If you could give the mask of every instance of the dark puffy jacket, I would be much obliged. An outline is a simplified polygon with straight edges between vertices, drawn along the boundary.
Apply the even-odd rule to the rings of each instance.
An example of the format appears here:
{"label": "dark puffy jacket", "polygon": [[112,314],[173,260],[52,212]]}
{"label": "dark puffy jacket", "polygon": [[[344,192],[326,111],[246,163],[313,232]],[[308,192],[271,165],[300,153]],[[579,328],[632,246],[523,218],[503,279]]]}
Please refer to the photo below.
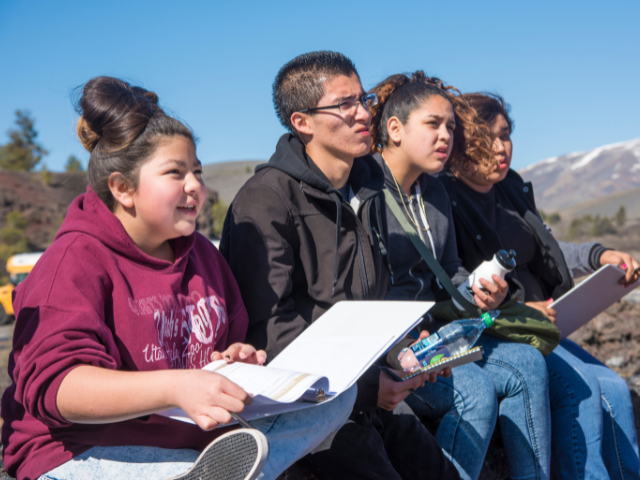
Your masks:
{"label": "dark puffy jacket", "polygon": [[[373,158],[368,156],[355,159],[348,181],[355,195],[356,213],[318,168],[310,165],[301,142],[289,133],[279,139],[275,152],[267,164],[259,165],[254,176],[241,188],[231,205],[224,226],[220,248],[237,279],[249,316],[248,343],[266,350],[269,358],[273,358],[314,321],[339,300],[380,300],[385,298],[389,282],[383,235],[386,230],[382,217],[384,198],[381,192],[384,181],[384,174]],[[379,370],[373,367],[358,383],[357,409],[364,410],[376,408]]]}
{"label": "dark puffy jacket", "polygon": [[[532,184],[523,180],[517,172],[509,170],[505,179],[494,186],[506,194],[522,218],[534,232],[537,247],[535,259],[529,263],[529,270],[537,278],[547,297],[557,299],[573,287],[572,271],[577,269],[578,265],[568,265],[565,256],[568,253],[578,261],[590,264],[590,268],[584,265],[583,270],[593,270],[599,263],[599,257],[606,249],[599,244],[594,242],[577,246],[558,242],[543,222],[536,208]],[[482,261],[490,260],[497,251],[503,248],[501,240],[494,228],[475,207],[471,198],[458,186],[461,181],[450,171],[446,170],[437,175],[447,191],[451,201],[458,245],[458,253],[465,268],[472,272]],[[516,278],[510,278],[517,288],[520,286]],[[514,295],[519,296],[517,290]]]}

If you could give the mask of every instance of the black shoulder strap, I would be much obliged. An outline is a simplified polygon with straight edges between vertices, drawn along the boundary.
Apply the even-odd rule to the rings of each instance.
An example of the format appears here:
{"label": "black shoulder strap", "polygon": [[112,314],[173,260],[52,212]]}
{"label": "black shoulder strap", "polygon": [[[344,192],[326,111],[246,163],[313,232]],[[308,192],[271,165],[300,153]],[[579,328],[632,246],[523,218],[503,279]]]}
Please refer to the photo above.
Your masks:
{"label": "black shoulder strap", "polygon": [[469,313],[481,315],[484,313],[476,306],[463,297],[432,253],[420,238],[413,226],[409,223],[389,190],[385,188],[384,191],[386,202],[393,214],[400,224],[404,231],[429,267],[449,294]]}

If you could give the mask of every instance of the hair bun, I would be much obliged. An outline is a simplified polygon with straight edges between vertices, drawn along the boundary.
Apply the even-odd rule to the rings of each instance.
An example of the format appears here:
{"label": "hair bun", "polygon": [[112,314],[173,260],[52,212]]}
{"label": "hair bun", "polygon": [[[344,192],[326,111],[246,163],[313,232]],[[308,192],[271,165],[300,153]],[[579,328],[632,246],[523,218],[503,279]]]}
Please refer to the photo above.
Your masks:
{"label": "hair bun", "polygon": [[150,101],[153,105],[157,105],[159,100],[157,95],[153,92],[146,90],[143,88],[136,86],[132,86],[134,87],[131,87],[134,93],[143,97]]}
{"label": "hair bun", "polygon": [[155,93],[133,85],[113,77],[96,77],[87,82],[82,89],[82,97],[78,100],[76,110],[82,115],[78,122],[77,132],[82,145],[91,153],[99,142],[103,142],[104,151],[116,151],[127,147],[143,132],[152,116],[157,113],[164,113],[158,105],[158,97]]}
{"label": "hair bun", "polygon": [[100,139],[100,135],[95,132],[91,130],[84,116],[81,116],[78,121],[77,128],[77,133],[82,145],[87,151],[92,152],[95,147]]}

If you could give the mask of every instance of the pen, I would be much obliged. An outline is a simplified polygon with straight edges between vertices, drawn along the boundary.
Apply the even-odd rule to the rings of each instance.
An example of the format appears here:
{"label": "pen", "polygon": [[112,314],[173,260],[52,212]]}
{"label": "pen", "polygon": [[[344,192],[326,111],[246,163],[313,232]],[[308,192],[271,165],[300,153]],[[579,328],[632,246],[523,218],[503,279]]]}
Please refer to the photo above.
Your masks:
{"label": "pen", "polygon": [[[381,368],[391,379],[397,382],[402,382],[405,381],[394,372],[390,369],[385,366]],[[437,409],[429,402],[423,398],[417,393],[415,389],[409,389],[409,392],[413,395],[424,404],[433,410]]]}
{"label": "pen", "polygon": [[230,412],[231,415],[242,427],[250,429],[254,428],[254,427],[238,414],[233,412]]}

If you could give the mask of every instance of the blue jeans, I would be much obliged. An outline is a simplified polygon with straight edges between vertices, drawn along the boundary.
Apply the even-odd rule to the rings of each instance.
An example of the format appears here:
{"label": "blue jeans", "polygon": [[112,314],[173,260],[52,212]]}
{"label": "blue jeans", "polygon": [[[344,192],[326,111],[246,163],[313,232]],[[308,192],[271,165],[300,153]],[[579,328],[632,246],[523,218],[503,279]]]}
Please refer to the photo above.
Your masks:
{"label": "blue jeans", "polygon": [[[121,447],[95,447],[41,476],[38,480],[128,480],[149,479],[160,480],[181,474],[187,471],[201,452],[185,449],[173,450],[154,447],[134,446]],[[259,478],[263,480],[273,480],[297,460],[311,451],[331,433],[344,424],[351,412],[356,397],[357,389],[355,385],[335,399],[325,404],[251,422],[253,426],[265,434],[269,442],[269,458]]]}
{"label": "blue jeans", "polygon": [[502,437],[509,463],[510,477],[514,479],[548,479],[550,474],[550,418],[548,394],[548,375],[543,356],[532,347],[507,341],[485,334],[480,337],[476,346],[483,346],[485,353],[482,361],[454,369],[451,379],[438,378],[436,384],[429,384],[417,391],[437,409],[433,411],[409,396],[405,401],[419,414],[429,416],[444,416],[435,437],[445,453],[456,466],[463,479],[478,479],[493,431],[497,414],[500,420]]}
{"label": "blue jeans", "polygon": [[554,454],[554,472],[559,479],[640,479],[640,461],[632,405],[628,387],[618,375],[570,340],[566,339],[546,358],[550,377],[549,382],[553,432],[552,442]]}

